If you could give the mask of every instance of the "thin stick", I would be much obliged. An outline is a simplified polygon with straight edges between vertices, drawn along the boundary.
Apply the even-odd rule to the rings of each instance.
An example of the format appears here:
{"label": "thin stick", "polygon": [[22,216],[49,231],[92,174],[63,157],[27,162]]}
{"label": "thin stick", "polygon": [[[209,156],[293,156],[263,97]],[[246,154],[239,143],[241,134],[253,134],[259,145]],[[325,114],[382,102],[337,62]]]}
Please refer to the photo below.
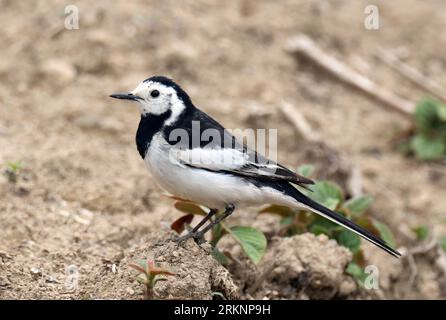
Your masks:
{"label": "thin stick", "polygon": [[446,95],[443,93],[444,89],[436,82],[424,76],[423,74],[413,67],[407,64],[402,61],[396,56],[390,52],[386,51],[383,49],[379,49],[379,51],[376,55],[377,58],[385,64],[413,83],[413,84],[431,94],[446,103]]}
{"label": "thin stick", "polygon": [[423,254],[432,250],[436,247],[437,243],[437,241],[435,237],[432,237],[429,242],[423,243],[423,244],[416,247],[410,249],[410,252],[412,255]]}
{"label": "thin stick", "polygon": [[284,101],[279,105],[279,109],[284,116],[293,126],[298,134],[302,136],[306,141],[318,142],[321,141],[319,134],[312,129],[312,128],[301,112],[296,108],[295,108],[289,103]]}
{"label": "thin stick", "polygon": [[437,254],[438,258],[436,259],[435,263],[438,269],[439,269],[442,271],[443,277],[446,277],[446,255],[442,248],[439,245],[437,248]]}
{"label": "thin stick", "polygon": [[353,165],[350,174],[349,178],[347,182],[347,188],[348,188],[350,192],[352,197],[358,197],[363,195],[363,178],[362,173],[358,165]]}
{"label": "thin stick", "polygon": [[418,276],[418,268],[414,258],[412,254],[410,253],[408,253],[407,258],[408,264],[409,262],[410,273],[410,277],[407,284],[407,291],[411,291],[412,288]]}
{"label": "thin stick", "polygon": [[411,115],[414,111],[415,107],[414,103],[398,96],[384,88],[379,86],[375,83],[352,69],[333,57],[325,53],[308,37],[304,35],[300,35],[290,40],[285,49],[292,54],[299,54],[309,59],[345,83],[361,91],[370,97],[399,112],[405,115]]}

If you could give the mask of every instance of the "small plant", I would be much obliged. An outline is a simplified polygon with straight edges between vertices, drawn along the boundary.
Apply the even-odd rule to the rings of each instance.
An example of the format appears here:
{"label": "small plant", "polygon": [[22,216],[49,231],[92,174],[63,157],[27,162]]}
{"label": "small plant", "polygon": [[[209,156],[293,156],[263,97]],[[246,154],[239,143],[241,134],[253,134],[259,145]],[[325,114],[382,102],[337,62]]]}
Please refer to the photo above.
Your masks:
{"label": "small plant", "polygon": [[346,269],[346,273],[350,274],[351,276],[357,280],[358,284],[362,286],[364,283],[367,277],[367,275],[364,270],[365,269],[358,264],[359,263],[354,262],[350,262],[347,267]]}
{"label": "small plant", "polygon": [[176,274],[160,267],[155,264],[153,260],[148,259],[146,260],[141,260],[136,264],[129,264],[130,267],[138,271],[139,273],[138,278],[137,276],[137,281],[145,285],[145,290],[144,295],[146,300],[153,299],[154,295],[154,288],[156,284],[160,281],[164,281],[168,280],[163,276],[173,276]]}
{"label": "small plant", "polygon": [[431,232],[431,231],[427,226],[424,225],[413,228],[412,227],[412,231],[416,234],[417,240],[422,242],[427,240],[430,239],[435,240],[438,244],[439,247],[445,252],[446,252],[446,236],[437,236]]}
{"label": "small plant", "polygon": [[[243,226],[236,226],[228,227],[225,223],[221,222],[212,228],[210,243],[213,248],[213,255],[221,264],[226,265],[228,262],[227,255],[219,250],[217,246],[218,242],[226,235],[233,237],[238,242],[249,259],[255,264],[259,262],[265,253],[267,241],[263,233],[255,228]],[[206,216],[209,209],[186,200],[175,198],[178,202],[175,203],[175,208],[180,211],[186,213],[186,214],[172,223],[171,228],[180,234],[187,228],[190,229],[190,224],[196,215],[201,216]]]}
{"label": "small plant", "polygon": [[6,165],[6,169],[5,167],[4,173],[6,176],[9,182],[14,183],[16,183],[21,169],[23,168],[23,166],[21,162],[7,162]]}
{"label": "small plant", "polygon": [[214,300],[227,300],[223,293],[219,292],[212,292],[211,294]]}
{"label": "small plant", "polygon": [[416,107],[414,118],[414,127],[410,130],[401,144],[401,149],[409,154],[413,153],[419,160],[438,160],[446,156],[446,105],[431,99],[424,99]]}
{"label": "small plant", "polygon": [[426,240],[428,237],[430,232],[428,227],[424,225],[420,226],[417,227],[411,229],[415,234],[417,238],[417,240],[422,241]]}
{"label": "small plant", "polygon": [[[258,213],[265,214],[275,214],[281,216],[281,227],[279,234],[283,236],[290,236],[306,232],[310,232],[317,235],[324,234],[330,238],[334,239],[341,245],[349,249],[353,254],[353,259],[346,271],[360,281],[364,276],[362,269],[365,265],[364,255],[361,249],[361,238],[355,233],[342,227],[331,221],[315,214],[309,211],[293,209],[288,207],[273,205],[263,209]],[[380,237],[391,246],[395,246],[395,241],[392,233],[386,225],[365,213],[372,202],[372,198],[368,196],[362,196],[346,199],[343,191],[337,184],[327,181],[317,181],[311,187],[311,191],[306,190],[302,191],[309,197],[336,212],[343,215],[374,234]],[[299,174],[309,177],[313,171],[313,166],[305,165],[298,169]]]}

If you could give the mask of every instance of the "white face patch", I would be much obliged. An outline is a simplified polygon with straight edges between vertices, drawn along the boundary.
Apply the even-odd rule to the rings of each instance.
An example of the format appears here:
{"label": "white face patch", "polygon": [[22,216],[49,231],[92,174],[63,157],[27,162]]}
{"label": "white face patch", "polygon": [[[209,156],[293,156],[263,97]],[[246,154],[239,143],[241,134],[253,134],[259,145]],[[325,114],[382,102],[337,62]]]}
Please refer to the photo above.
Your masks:
{"label": "white face patch", "polygon": [[165,125],[168,125],[176,121],[178,117],[185,108],[185,106],[182,100],[178,98],[177,94],[174,88],[152,81],[147,81],[139,84],[131,93],[141,98],[137,100],[141,115],[159,115],[164,113],[169,110],[172,112],[171,116],[166,120]]}

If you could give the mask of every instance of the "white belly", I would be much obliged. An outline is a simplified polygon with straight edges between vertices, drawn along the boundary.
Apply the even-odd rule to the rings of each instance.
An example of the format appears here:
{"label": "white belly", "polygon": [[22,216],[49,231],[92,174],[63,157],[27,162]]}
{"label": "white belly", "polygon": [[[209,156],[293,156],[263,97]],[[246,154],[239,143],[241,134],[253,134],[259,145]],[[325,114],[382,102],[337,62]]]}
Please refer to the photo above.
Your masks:
{"label": "white belly", "polygon": [[272,202],[282,204],[283,193],[267,188],[260,188],[248,182],[242,178],[228,174],[223,174],[205,170],[187,167],[169,159],[169,150],[170,146],[158,135],[153,138],[145,159],[146,165],[159,185],[168,192],[179,197],[193,201],[211,208],[222,209],[229,203],[236,205],[259,205]]}

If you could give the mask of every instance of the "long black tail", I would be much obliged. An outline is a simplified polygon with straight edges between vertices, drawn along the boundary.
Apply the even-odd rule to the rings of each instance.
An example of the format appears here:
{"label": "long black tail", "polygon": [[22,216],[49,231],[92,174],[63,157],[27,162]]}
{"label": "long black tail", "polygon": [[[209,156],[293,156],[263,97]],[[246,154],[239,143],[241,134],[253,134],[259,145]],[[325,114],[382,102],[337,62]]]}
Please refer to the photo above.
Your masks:
{"label": "long black tail", "polygon": [[350,220],[339,214],[329,209],[314,201],[300,192],[290,184],[286,183],[288,185],[287,187],[284,182],[281,186],[284,192],[292,197],[302,204],[306,206],[309,210],[326,218],[350,230],[355,233],[384,250],[390,254],[398,258],[402,255],[399,252],[392,248],[385,242],[381,239],[377,237],[367,230],[359,226]]}

